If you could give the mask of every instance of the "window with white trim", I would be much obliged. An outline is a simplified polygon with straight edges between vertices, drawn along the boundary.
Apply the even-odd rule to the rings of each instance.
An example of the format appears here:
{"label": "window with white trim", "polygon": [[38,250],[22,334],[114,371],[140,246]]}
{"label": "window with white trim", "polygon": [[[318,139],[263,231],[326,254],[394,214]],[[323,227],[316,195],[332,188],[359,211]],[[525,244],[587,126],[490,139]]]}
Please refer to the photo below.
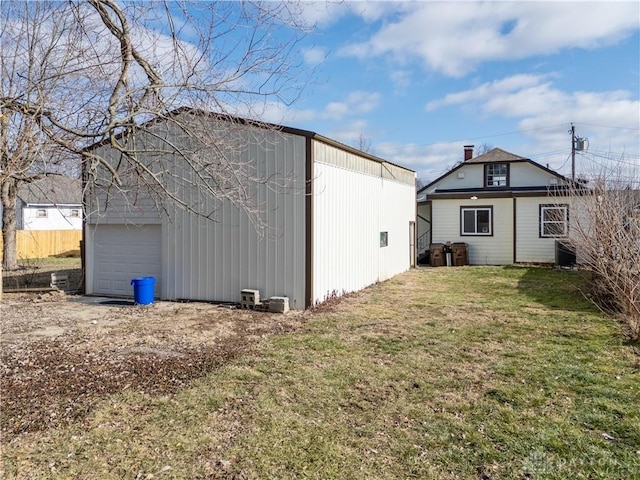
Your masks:
{"label": "window with white trim", "polygon": [[508,164],[500,164],[496,163],[494,164],[485,164],[485,187],[508,187]]}
{"label": "window with white trim", "polygon": [[489,206],[484,206],[482,207],[461,207],[461,235],[469,235],[492,236],[492,213],[493,207]]}
{"label": "window with white trim", "polygon": [[540,204],[539,223],[539,235],[543,238],[559,238],[568,236],[569,220],[569,216],[568,205],[556,205],[550,204],[548,205]]}

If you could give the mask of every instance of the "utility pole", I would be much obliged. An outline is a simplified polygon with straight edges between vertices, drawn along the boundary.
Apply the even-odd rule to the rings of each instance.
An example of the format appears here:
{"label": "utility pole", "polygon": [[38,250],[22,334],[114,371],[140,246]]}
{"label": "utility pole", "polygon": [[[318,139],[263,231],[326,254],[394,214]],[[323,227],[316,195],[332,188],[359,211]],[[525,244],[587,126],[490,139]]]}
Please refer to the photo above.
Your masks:
{"label": "utility pole", "polygon": [[571,153],[572,161],[571,165],[572,171],[572,182],[575,182],[575,155],[576,147],[575,127],[572,122],[571,125],[571,130],[570,130],[572,141],[572,146]]}
{"label": "utility pole", "polygon": [[568,132],[571,134],[572,146],[571,152],[572,162],[572,173],[571,177],[573,182],[575,182],[575,155],[576,151],[584,151],[586,138],[576,137],[575,130],[575,126],[571,122],[571,128]]}

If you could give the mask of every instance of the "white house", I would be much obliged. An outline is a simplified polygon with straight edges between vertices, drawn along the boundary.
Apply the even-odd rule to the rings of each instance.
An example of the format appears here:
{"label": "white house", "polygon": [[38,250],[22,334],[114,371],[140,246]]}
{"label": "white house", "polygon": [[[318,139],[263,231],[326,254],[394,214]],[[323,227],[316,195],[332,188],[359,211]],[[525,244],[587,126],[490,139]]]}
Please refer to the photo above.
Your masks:
{"label": "white house", "polygon": [[496,148],[480,156],[473,157],[473,146],[465,146],[463,161],[451,170],[418,191],[418,236],[419,254],[425,252],[432,243],[466,243],[469,263],[477,265],[489,264],[500,265],[519,263],[551,263],[555,261],[556,241],[568,237],[572,209],[563,193],[571,183],[569,179],[529,159]]}
{"label": "white house", "polygon": [[82,183],[80,179],[75,179],[56,174],[47,176],[33,182],[21,186],[18,192],[18,197],[16,213],[17,229],[22,230],[82,230]]}
{"label": "white house", "polygon": [[[240,302],[242,289],[259,290],[261,298],[288,296],[291,308],[304,309],[333,296],[361,289],[370,284],[387,279],[410,268],[415,259],[415,172],[308,131],[233,119],[235,128],[240,125],[243,140],[229,150],[234,163],[261,171],[265,178],[280,176],[287,179],[287,187],[271,188],[267,184],[253,187],[262,207],[262,218],[267,227],[263,235],[254,227],[246,214],[229,202],[213,202],[210,207],[216,212],[215,222],[168,204],[161,209],[142,194],[126,203],[108,196],[98,184],[89,185],[87,202],[90,207],[85,230],[86,293],[117,296],[132,295],[131,278],[152,275],[157,279],[155,294],[158,298]],[[222,131],[230,118],[182,108],[173,114],[211,123],[211,130]],[[154,127],[170,137],[172,129],[157,121]],[[165,162],[170,168],[179,169],[181,160],[173,157]],[[111,151],[109,145],[97,145],[93,148],[108,156]]]}

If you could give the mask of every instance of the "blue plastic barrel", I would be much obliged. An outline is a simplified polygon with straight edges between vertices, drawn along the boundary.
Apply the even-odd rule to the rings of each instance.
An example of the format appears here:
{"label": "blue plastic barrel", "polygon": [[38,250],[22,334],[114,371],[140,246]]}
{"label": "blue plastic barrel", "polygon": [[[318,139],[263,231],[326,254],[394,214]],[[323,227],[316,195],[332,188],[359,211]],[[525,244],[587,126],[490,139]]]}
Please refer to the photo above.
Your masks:
{"label": "blue plastic barrel", "polygon": [[134,291],[134,303],[141,305],[145,305],[152,304],[154,300],[154,286],[156,282],[155,277],[144,277],[140,278],[135,278],[131,280],[131,285],[133,285]]}

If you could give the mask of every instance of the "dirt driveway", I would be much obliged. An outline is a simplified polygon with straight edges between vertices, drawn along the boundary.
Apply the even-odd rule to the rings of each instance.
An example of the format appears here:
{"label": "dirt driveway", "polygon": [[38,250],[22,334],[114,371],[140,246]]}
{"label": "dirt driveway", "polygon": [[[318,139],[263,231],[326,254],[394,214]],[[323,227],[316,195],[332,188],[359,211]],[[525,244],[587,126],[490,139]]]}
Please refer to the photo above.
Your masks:
{"label": "dirt driveway", "polygon": [[23,432],[41,430],[82,417],[104,395],[131,389],[153,394],[170,393],[190,381],[227,362],[253,346],[264,336],[294,330],[302,324],[305,314],[300,312],[281,314],[255,312],[206,303],[186,303],[158,302],[149,306],[134,306],[125,301],[74,296],[54,292],[38,294],[6,294],[0,304],[0,392],[2,403],[0,411],[0,432],[5,441]]}

